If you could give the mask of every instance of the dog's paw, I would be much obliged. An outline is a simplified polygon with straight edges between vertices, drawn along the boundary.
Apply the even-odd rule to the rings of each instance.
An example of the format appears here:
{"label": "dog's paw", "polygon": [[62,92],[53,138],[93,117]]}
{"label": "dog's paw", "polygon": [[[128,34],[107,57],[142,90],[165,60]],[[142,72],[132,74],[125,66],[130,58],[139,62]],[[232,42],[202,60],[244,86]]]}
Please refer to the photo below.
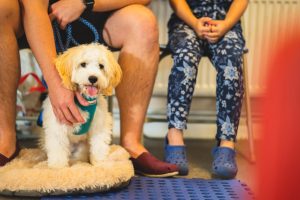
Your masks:
{"label": "dog's paw", "polygon": [[56,160],[48,160],[48,167],[51,168],[58,169],[68,167],[69,165],[68,161]]}
{"label": "dog's paw", "polygon": [[[90,163],[94,165],[98,165],[108,160],[108,158],[110,147],[106,143],[100,142],[102,143],[96,143],[92,144],[90,151]],[[102,138],[98,138],[96,139],[100,139]],[[103,139],[102,140],[103,142]]]}
{"label": "dog's paw", "polygon": [[94,160],[92,161],[91,159],[90,163],[94,166],[99,166],[103,165],[104,161],[98,161]]}
{"label": "dog's paw", "polygon": [[94,156],[91,155],[90,158],[90,163],[95,166],[98,166],[102,164],[107,160],[107,156],[101,155],[103,156],[96,156],[98,157]]}

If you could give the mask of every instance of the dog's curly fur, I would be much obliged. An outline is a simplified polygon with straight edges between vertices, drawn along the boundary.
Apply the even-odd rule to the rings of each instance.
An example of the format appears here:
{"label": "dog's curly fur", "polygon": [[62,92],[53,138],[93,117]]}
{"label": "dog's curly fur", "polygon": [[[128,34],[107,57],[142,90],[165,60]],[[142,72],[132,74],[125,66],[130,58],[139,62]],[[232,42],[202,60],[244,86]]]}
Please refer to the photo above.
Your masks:
{"label": "dog's curly fur", "polygon": [[[54,114],[49,97],[44,102],[43,107],[44,111],[43,118],[43,126],[45,133],[41,140],[41,144],[47,154],[48,162],[48,166],[54,168],[59,168],[66,167],[73,162],[78,160],[86,162],[90,161],[91,164],[96,165],[107,157],[111,140],[112,130],[112,118],[107,108],[107,103],[103,96],[111,95],[114,87],[120,82],[122,74],[120,67],[109,50],[101,44],[95,44],[82,45],[71,48],[62,54],[58,56],[55,62],[56,67],[62,80],[62,84],[67,88],[74,91],[78,90],[82,90],[88,85],[94,85],[98,90],[97,105],[94,117],[89,130],[85,135],[73,135],[74,131],[79,128],[80,124],[70,126],[60,123]],[[97,77],[97,82],[93,84],[88,80],[90,76]],[[80,110],[82,116],[86,120],[89,114]]]}

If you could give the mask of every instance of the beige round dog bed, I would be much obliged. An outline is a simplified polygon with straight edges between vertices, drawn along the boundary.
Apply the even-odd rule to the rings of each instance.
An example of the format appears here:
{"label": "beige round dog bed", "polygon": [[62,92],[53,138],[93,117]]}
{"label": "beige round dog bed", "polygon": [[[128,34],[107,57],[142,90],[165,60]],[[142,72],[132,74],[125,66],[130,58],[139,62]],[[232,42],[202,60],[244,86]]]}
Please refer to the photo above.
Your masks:
{"label": "beige round dog bed", "polygon": [[129,154],[121,147],[116,145],[112,145],[108,159],[98,166],[94,166],[88,163],[78,162],[69,167],[60,169],[51,169],[47,167],[46,156],[44,152],[38,149],[23,149],[18,157],[5,166],[0,168],[0,194],[12,196],[33,196],[56,195],[80,193],[85,193],[102,192],[127,186],[134,174],[133,167],[129,159]]}

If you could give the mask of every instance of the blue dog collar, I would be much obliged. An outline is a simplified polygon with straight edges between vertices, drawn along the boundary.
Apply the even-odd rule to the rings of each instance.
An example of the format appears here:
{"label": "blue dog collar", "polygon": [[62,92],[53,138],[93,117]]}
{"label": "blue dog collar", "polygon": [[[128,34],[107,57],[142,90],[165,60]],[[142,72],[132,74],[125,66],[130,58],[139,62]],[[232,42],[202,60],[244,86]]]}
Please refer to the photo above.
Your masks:
{"label": "blue dog collar", "polygon": [[84,95],[83,94],[83,98],[89,102],[91,104],[87,106],[85,106],[81,105],[78,100],[79,99],[75,98],[75,102],[76,104],[81,110],[89,113],[89,116],[84,124],[81,124],[79,129],[76,131],[74,131],[74,134],[77,135],[81,135],[85,134],[89,131],[91,124],[92,120],[93,120],[97,105],[97,99],[95,98],[87,97]]}

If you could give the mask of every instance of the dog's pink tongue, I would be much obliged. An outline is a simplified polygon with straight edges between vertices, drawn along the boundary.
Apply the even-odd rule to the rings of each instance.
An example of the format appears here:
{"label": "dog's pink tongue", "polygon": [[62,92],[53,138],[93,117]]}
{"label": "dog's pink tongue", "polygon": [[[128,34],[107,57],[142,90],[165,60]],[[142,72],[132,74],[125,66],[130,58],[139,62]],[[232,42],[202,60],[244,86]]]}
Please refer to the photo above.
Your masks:
{"label": "dog's pink tongue", "polygon": [[92,86],[87,86],[87,92],[89,96],[96,96],[98,92],[98,89],[96,87]]}

